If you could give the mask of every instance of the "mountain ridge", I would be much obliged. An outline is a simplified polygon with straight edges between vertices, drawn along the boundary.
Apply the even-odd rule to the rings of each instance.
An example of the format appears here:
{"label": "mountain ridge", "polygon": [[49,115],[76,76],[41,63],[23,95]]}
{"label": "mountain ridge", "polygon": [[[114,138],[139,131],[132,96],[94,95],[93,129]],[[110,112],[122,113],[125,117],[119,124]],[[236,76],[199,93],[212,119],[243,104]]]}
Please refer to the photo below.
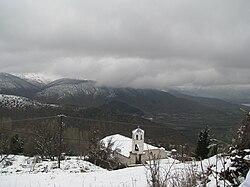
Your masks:
{"label": "mountain ridge", "polygon": [[206,112],[210,112],[211,109],[217,112],[228,112],[227,110],[235,109],[239,106],[219,99],[214,99],[202,97],[198,97],[184,94],[178,91],[172,90],[167,91],[162,91],[154,89],[117,88],[106,87],[97,85],[97,82],[90,80],[86,80],[66,78],[62,78],[48,83],[41,88],[40,88],[24,79],[7,73],[0,73],[0,93],[2,94],[22,96],[40,101],[49,103],[74,105],[82,107],[99,107],[103,105],[108,104],[113,101],[125,103],[146,113],[155,113],[153,114],[168,112],[172,113],[176,112],[193,113],[200,112],[201,108]]}
{"label": "mountain ridge", "polygon": [[[48,103],[63,106],[70,106],[74,111],[74,108],[100,108],[109,111],[109,116],[112,112],[117,112],[140,116],[146,119],[150,119],[154,122],[163,124],[169,127],[190,133],[192,131],[193,134],[208,125],[220,132],[225,131],[233,131],[232,129],[240,122],[242,115],[239,109],[242,106],[232,104],[223,100],[199,97],[191,96],[180,93],[168,91],[169,92],[153,89],[118,88],[99,86],[96,81],[64,78],[53,81],[40,88],[37,87],[29,83],[24,83],[26,80],[14,77],[18,84],[20,81],[25,85],[29,85],[31,89],[27,89],[25,94],[22,89],[18,94],[18,88],[15,94],[11,89],[8,92],[7,88],[3,93],[0,91],[1,94],[24,96],[30,99],[43,103]],[[10,77],[12,75],[6,74]]]}
{"label": "mountain ridge", "polygon": [[0,93],[5,94],[21,96],[27,97],[31,97],[40,90],[40,88],[33,84],[21,78],[11,74],[7,73],[0,73]]}
{"label": "mountain ridge", "polygon": [[[221,131],[227,134],[233,133],[235,126],[237,126],[242,118],[242,114],[239,110],[240,106],[231,104],[217,99],[211,99],[187,96],[174,95],[168,92],[158,90],[150,89],[118,88],[102,87],[95,84],[89,84],[84,83],[80,84],[71,84],[72,89],[69,93],[68,84],[59,89],[55,86],[53,91],[57,94],[61,92],[62,97],[58,96],[48,101],[53,102],[56,104],[63,104],[87,107],[85,108],[94,107],[100,107],[105,106],[105,108],[111,111],[115,111],[128,113],[131,115],[136,114],[143,115],[146,119],[150,119],[154,122],[163,124],[168,127],[181,131],[192,136],[199,132],[199,130],[208,126],[214,129],[215,133],[221,135]],[[49,99],[45,97],[37,97],[38,100],[45,101]],[[123,106],[121,108],[122,103],[125,103],[127,107]],[[139,109],[142,113],[135,111]],[[221,139],[226,139],[223,137],[218,137]],[[122,109],[127,108],[127,111]],[[119,102],[119,104],[115,103],[113,102]],[[65,89],[66,91],[61,91]]]}

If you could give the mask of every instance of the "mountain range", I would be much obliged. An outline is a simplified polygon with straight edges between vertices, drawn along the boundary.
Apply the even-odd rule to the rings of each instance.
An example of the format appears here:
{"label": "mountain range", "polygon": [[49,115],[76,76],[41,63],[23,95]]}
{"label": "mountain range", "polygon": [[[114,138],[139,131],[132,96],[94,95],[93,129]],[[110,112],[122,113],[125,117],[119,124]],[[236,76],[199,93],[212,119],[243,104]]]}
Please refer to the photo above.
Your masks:
{"label": "mountain range", "polygon": [[[67,106],[84,109],[96,107],[107,111],[139,116],[145,119],[149,119],[154,122],[163,124],[167,127],[179,130],[183,133],[187,133],[194,134],[207,125],[215,129],[216,132],[229,132],[238,125],[243,115],[239,109],[242,106],[219,99],[191,96],[175,90],[164,91],[152,89],[118,88],[99,86],[97,82],[90,80],[81,80],[65,78],[60,79],[50,82],[41,82],[41,79],[35,80],[31,80],[6,73],[0,73],[0,93],[5,101],[0,102],[1,108],[4,107],[1,103],[8,103],[6,100],[8,97],[3,95],[12,95],[26,98],[32,103],[37,103],[52,104],[67,107]],[[13,100],[18,99],[15,97],[10,97]]]}

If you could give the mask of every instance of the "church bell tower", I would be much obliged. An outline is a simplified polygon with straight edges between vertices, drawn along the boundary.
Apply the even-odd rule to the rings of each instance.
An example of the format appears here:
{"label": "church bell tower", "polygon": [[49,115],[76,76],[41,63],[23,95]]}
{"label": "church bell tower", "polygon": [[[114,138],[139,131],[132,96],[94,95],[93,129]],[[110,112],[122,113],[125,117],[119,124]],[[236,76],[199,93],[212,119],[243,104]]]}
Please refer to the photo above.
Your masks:
{"label": "church bell tower", "polygon": [[135,154],[143,154],[144,146],[143,148],[144,144],[144,131],[138,127],[138,128],[132,131],[132,153]]}

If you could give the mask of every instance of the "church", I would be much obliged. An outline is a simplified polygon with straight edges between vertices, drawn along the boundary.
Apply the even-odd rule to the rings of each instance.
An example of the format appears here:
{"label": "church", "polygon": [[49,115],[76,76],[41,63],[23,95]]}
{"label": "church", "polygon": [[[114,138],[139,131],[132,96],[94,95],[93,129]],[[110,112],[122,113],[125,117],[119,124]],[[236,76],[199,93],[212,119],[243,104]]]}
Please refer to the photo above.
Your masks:
{"label": "church", "polygon": [[159,148],[151,145],[144,142],[145,131],[138,127],[132,131],[132,138],[129,138],[119,134],[112,135],[105,138],[101,140],[106,146],[108,142],[111,138],[114,143],[114,148],[118,148],[120,151],[116,155],[121,163],[126,165],[129,166],[137,164],[143,164],[147,161],[153,158],[159,159],[163,159],[167,157],[169,153],[169,152],[164,149],[166,148]]}

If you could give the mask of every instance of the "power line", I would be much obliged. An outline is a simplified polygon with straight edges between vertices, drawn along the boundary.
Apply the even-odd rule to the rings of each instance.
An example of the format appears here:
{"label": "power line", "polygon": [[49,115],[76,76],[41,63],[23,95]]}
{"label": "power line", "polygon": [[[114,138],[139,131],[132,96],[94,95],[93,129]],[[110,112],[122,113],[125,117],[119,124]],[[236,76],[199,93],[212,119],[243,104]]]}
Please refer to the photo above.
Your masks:
{"label": "power line", "polygon": [[[105,125],[109,124],[120,125],[125,125],[138,126],[138,124],[131,123],[127,122],[111,121],[105,120],[100,120],[87,118],[79,117],[67,116],[63,115],[59,115],[57,116],[51,116],[41,117],[31,118],[21,119],[3,122],[2,123],[20,122],[23,121],[33,121],[47,119],[59,118],[60,119],[59,134],[60,134],[59,141],[58,161],[58,166],[60,169],[60,159],[62,151],[62,142],[63,140],[72,141],[79,141],[79,145],[75,144],[74,146],[81,147],[81,143],[85,142],[87,143],[91,142],[90,141],[82,139],[79,135],[79,138],[62,138],[63,132],[62,134],[63,118],[81,120],[94,122],[98,122],[98,125],[100,125],[100,123],[107,123],[103,125]],[[24,134],[28,135],[37,136],[37,133],[31,132],[24,132],[7,129],[1,128],[0,129],[3,130],[18,134]],[[140,124],[140,126],[152,128],[168,129],[170,128],[160,125],[156,125],[154,126],[150,125]],[[125,141],[123,140],[118,140],[121,141]],[[0,123],[1,125],[1,121]]]}
{"label": "power line", "polygon": [[[100,120],[88,118],[79,117],[67,116],[68,119],[74,119],[88,121],[92,122],[107,123],[105,125],[107,124],[122,125],[138,126],[138,124],[126,122],[115,121],[105,120]],[[51,119],[60,117],[60,115],[58,116],[51,116],[41,117],[29,118],[21,119],[6,121],[0,121],[0,124],[10,123],[15,122],[32,121],[47,119]],[[155,128],[165,129],[169,129],[170,128],[159,124],[158,124],[154,126],[150,125],[143,124],[139,124],[144,127]],[[65,115],[64,117],[66,117]]]}
{"label": "power line", "polygon": [[[87,121],[94,122],[98,122],[97,126],[98,125],[104,125],[104,126],[109,124],[116,125],[123,125],[138,126],[138,124],[126,122],[115,121],[103,120],[93,119],[81,117],[65,116],[64,114],[63,116],[68,119],[73,119]],[[30,118],[14,120],[6,121],[0,121],[0,125],[2,122],[2,124],[14,122],[31,121],[41,120],[46,119],[60,118],[61,115],[56,115],[58,116],[52,116],[40,117]],[[165,126],[161,124],[157,124],[156,122],[156,125],[154,125],[140,124],[140,126],[147,128],[165,129],[165,130],[169,129],[174,130],[173,128]],[[186,137],[183,133],[182,136]],[[25,133],[21,132],[19,133],[23,133],[23,134]],[[101,124],[102,123],[104,124]]]}
{"label": "power line", "polygon": [[10,132],[18,134],[24,134],[31,135],[35,135],[35,133],[29,132],[25,132],[10,130],[11,129],[0,128],[1,130]]}
{"label": "power line", "polygon": [[[76,119],[81,120],[94,122],[107,123],[118,125],[120,124],[123,125],[127,125],[136,126],[137,128],[138,124],[137,124],[126,122],[113,121],[103,120],[99,120],[87,118],[79,117],[75,117],[67,116],[67,118],[72,119]],[[169,127],[166,127],[162,125],[158,125],[160,124],[154,126],[150,125],[140,124],[140,126],[154,128],[169,129]]]}
{"label": "power line", "polygon": [[[113,121],[103,120],[92,119],[88,118],[80,117],[66,116],[64,115],[62,116],[68,119],[72,119],[88,121],[93,122],[98,122],[98,125],[104,125],[104,126],[109,124],[118,125],[123,125],[138,126],[138,124],[126,122]],[[10,121],[6,121],[2,122],[0,120],[0,124],[3,123],[19,122],[26,121],[33,121],[47,119],[60,118],[61,116],[62,115],[59,115],[55,116],[50,116],[42,117],[30,118],[14,120]],[[174,129],[159,124],[155,125],[140,124],[140,126],[147,128],[165,129],[165,130],[169,129],[174,130]],[[36,135],[33,133],[29,132],[25,132],[11,131],[18,134],[25,134]],[[75,140],[73,139],[67,138],[67,140]],[[183,133],[182,136],[186,137]],[[4,129],[7,130],[9,129]],[[104,124],[101,124],[102,123]]]}
{"label": "power line", "polygon": [[[18,134],[21,134],[32,135],[36,136],[38,134],[31,132],[25,132],[12,130],[8,129],[0,128],[1,130],[10,132]],[[62,138],[62,140],[66,140],[77,141],[80,139],[78,138],[79,139],[69,138]],[[86,140],[80,140],[83,142],[89,142]]]}
{"label": "power line", "polygon": [[21,119],[6,121],[0,121],[0,125],[2,123],[3,124],[4,123],[19,122],[28,121],[32,121],[46,119],[58,118],[58,116],[49,116],[45,117],[41,117],[29,118]]}
{"label": "power line", "polygon": [[[25,132],[12,130],[8,129],[0,128],[1,130],[10,132],[18,134],[22,134],[33,135],[38,135],[36,133],[30,132]],[[81,141],[82,142],[90,142],[86,140],[83,140],[79,138],[62,138],[62,140],[66,140],[77,141],[80,139]],[[121,141],[131,141],[129,140],[118,140]]]}
{"label": "power line", "polygon": [[124,122],[111,121],[105,120],[101,120],[86,118],[80,117],[76,117],[68,116],[67,118],[71,119],[75,119],[89,121],[97,122],[108,123],[124,124],[130,124],[132,123]]}
{"label": "power line", "polygon": [[[104,120],[88,119],[90,118],[77,117],[61,115],[56,115],[58,116],[50,116],[42,117],[30,118],[13,120],[0,122],[0,124],[3,123],[21,122],[26,121],[33,121],[47,119],[51,119],[58,118],[60,119],[59,126],[59,137],[58,156],[58,168],[60,168],[61,163],[60,165],[62,150],[62,141],[64,140],[70,141],[79,141],[78,143],[74,144],[75,147],[79,147],[80,152],[81,150],[81,143],[86,142],[86,143],[90,143],[90,141],[88,140],[83,140],[79,134],[79,138],[62,138],[63,134],[63,125],[65,124],[63,121],[63,119],[67,118],[68,119],[72,119],[88,121],[94,122],[98,122],[98,125],[100,125],[100,123],[106,123],[105,125],[109,124],[120,125],[125,125],[138,126],[138,124],[130,123],[126,122],[112,121]],[[24,134],[36,137],[38,134],[34,132],[30,132],[26,131],[26,132],[17,131],[9,129],[5,129],[0,127],[1,130],[3,130],[18,134]],[[156,128],[167,129],[167,127],[161,126],[154,126],[139,124],[144,127]],[[120,141],[132,141],[130,140],[117,140]]]}

